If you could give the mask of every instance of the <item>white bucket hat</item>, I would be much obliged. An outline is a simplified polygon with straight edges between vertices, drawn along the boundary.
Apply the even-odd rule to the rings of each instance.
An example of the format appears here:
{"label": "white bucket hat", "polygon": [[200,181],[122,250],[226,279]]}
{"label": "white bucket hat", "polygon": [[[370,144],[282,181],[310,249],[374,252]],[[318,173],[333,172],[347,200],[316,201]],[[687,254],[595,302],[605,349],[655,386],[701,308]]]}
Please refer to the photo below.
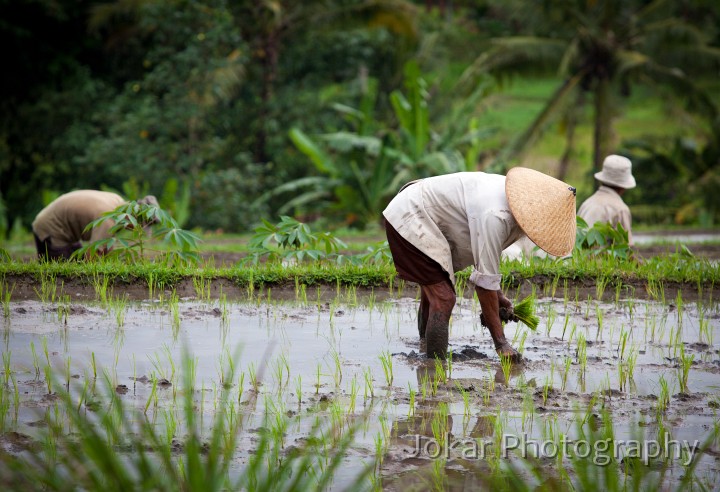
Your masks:
{"label": "white bucket hat", "polygon": [[631,172],[632,164],[628,158],[617,155],[608,155],[605,159],[603,163],[602,171],[595,174],[594,176],[597,180],[606,185],[614,186],[625,189],[630,189],[636,187],[636,181]]}
{"label": "white bucket hat", "polygon": [[569,254],[575,245],[576,231],[576,211],[575,188],[555,178],[528,168],[516,167],[509,170],[506,176],[505,191],[511,211],[520,227],[530,240],[550,255],[562,257]]}

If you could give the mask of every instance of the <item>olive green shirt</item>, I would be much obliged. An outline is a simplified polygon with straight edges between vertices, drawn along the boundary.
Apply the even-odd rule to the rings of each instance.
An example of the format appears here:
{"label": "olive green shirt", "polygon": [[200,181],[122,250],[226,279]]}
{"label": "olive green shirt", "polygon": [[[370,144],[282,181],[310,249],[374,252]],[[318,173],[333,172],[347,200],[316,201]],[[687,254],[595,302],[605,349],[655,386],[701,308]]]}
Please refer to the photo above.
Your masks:
{"label": "olive green shirt", "polygon": [[50,239],[53,246],[58,247],[66,246],[81,241],[94,241],[110,237],[108,231],[115,224],[109,220],[87,232],[83,232],[86,226],[91,222],[99,218],[105,213],[113,210],[126,202],[123,198],[114,193],[92,190],[77,190],[60,196],[38,213],[32,225],[33,231],[40,240]]}

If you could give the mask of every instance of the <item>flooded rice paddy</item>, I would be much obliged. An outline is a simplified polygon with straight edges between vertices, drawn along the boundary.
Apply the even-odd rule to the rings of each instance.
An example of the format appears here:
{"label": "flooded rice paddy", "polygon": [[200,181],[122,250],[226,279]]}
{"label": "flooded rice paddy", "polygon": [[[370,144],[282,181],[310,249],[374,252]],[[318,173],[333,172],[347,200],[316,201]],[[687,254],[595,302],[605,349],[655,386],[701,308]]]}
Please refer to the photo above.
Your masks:
{"label": "flooded rice paddy", "polygon": [[[373,468],[367,485],[392,490],[439,488],[469,490],[483,484],[498,464],[530,458],[540,472],[523,475],[531,482],[540,482],[564,469],[574,479],[571,456],[587,457],[603,467],[603,458],[626,464],[631,457],[651,472],[664,462],[663,484],[679,482],[691,464],[696,479],[714,489],[720,472],[720,419],[720,310],[710,291],[685,301],[681,293],[669,300],[658,290],[653,301],[604,292],[600,286],[591,296],[560,288],[554,296],[538,293],[537,312],[541,319],[537,332],[513,323],[506,326],[506,335],[523,354],[524,364],[505,365],[495,354],[489,334],[480,324],[477,300],[460,299],[452,316],[449,362],[426,360],[417,333],[415,288],[378,297],[345,290],[329,293],[304,287],[288,300],[273,300],[272,291],[255,292],[244,299],[211,299],[203,294],[182,298],[169,291],[140,302],[110,293],[102,300],[80,302],[61,295],[54,299],[6,301],[2,333],[3,368],[2,445],[6,451],[18,452],[17,437],[33,440],[43,427],[43,416],[57,404],[56,392],[69,389],[80,410],[91,412],[110,403],[101,386],[108,385],[122,402],[180,441],[183,431],[179,397],[191,390],[196,413],[210,423],[225,392],[243,419],[232,470],[241,472],[262,428],[274,417],[286,451],[300,447],[318,421],[337,427],[359,425],[350,451],[335,475],[332,487],[341,489],[366,467]],[[195,382],[192,389],[183,386],[184,370],[191,370]],[[613,445],[603,451],[596,443],[611,436]],[[183,351],[190,353],[189,363],[183,364]]]}

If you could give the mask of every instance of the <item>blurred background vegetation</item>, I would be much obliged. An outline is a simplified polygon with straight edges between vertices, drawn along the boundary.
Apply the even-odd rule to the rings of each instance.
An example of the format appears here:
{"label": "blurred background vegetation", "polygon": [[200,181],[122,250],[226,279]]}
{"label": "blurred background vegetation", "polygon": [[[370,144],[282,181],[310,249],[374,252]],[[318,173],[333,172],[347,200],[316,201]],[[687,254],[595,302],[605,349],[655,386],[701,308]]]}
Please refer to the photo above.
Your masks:
{"label": "blurred background vegetation", "polygon": [[630,156],[639,187],[626,194],[636,224],[713,226],[720,218],[720,122],[717,109],[720,86],[720,6],[715,0],[422,0],[119,0],[112,2],[85,0],[0,0],[0,32],[4,76],[0,80],[0,238],[29,227],[36,213],[57,195],[78,188],[110,189],[131,199],[154,193],[182,226],[207,231],[248,232],[264,217],[272,219],[283,213],[331,227],[367,228],[377,225],[383,208],[403,182],[429,175],[466,170],[501,172],[513,165],[527,165],[577,185],[579,202],[594,192],[593,175],[608,152]]}

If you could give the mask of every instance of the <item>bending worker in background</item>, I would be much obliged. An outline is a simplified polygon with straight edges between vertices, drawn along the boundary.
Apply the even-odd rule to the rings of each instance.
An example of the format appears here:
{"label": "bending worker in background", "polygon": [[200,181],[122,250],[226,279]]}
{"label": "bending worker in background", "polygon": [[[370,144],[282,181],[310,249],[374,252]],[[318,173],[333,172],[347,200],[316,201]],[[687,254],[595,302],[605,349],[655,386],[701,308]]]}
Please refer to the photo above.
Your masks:
{"label": "bending worker in background", "polygon": [[636,187],[636,181],[632,173],[632,165],[630,159],[617,155],[609,155],[604,160],[602,170],[594,175],[596,180],[601,184],[596,192],[582,203],[577,213],[590,227],[597,222],[608,222],[615,228],[619,223],[628,232],[628,243],[630,247],[634,244],[631,231],[632,221],[630,209],[624,202],[622,198],[626,190]]}
{"label": "bending worker in background", "polygon": [[[60,259],[69,259],[74,252],[82,247],[81,240],[92,242],[110,237],[109,231],[114,224],[110,219],[84,233],[86,226],[103,215],[126,203],[125,199],[114,193],[94,190],[77,190],[62,195],[53,201],[40,211],[33,222],[32,227],[39,259],[55,260]],[[155,196],[149,195],[137,201],[141,204],[159,206]]]}
{"label": "bending worker in background", "polygon": [[502,251],[525,234],[540,248],[553,256],[566,256],[574,247],[576,230],[575,189],[563,182],[542,173],[527,168],[515,167],[505,176],[480,172],[465,172],[431,177],[406,184],[383,212],[389,246],[400,278],[420,284],[421,292],[418,321],[420,339],[425,340],[427,357],[445,359],[448,347],[449,320],[456,301],[454,273],[473,265],[474,269],[468,281],[473,284],[481,306],[484,323],[489,329],[497,354],[519,361],[521,357],[505,338],[502,321],[517,321],[512,310],[512,304],[501,291],[500,259]]}

